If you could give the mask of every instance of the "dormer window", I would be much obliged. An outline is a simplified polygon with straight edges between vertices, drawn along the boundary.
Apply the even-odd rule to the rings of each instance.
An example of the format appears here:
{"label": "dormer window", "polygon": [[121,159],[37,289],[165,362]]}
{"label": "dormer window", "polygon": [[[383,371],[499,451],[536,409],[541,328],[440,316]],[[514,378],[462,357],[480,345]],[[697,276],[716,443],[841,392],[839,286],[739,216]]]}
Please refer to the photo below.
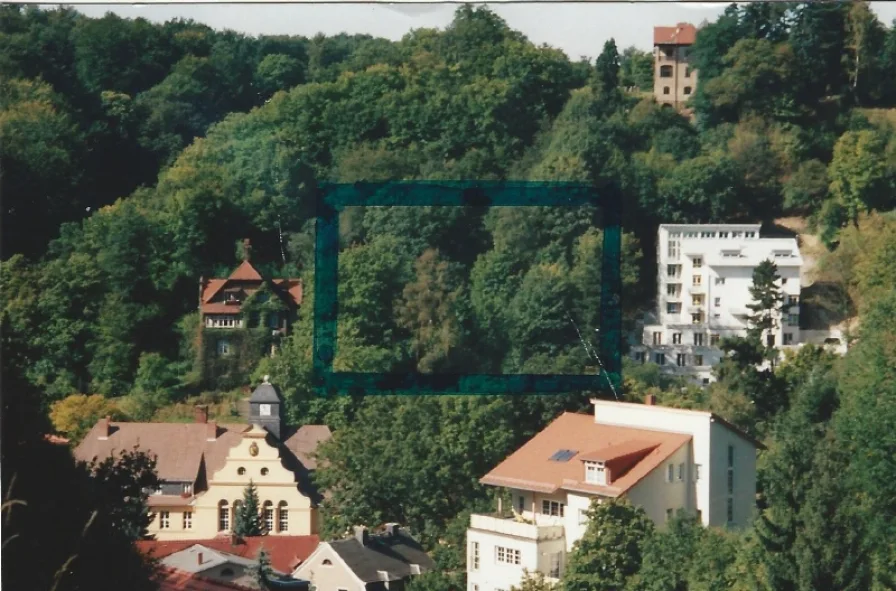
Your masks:
{"label": "dormer window", "polygon": [[590,484],[605,485],[607,484],[606,469],[604,462],[589,462],[585,462],[585,482]]}

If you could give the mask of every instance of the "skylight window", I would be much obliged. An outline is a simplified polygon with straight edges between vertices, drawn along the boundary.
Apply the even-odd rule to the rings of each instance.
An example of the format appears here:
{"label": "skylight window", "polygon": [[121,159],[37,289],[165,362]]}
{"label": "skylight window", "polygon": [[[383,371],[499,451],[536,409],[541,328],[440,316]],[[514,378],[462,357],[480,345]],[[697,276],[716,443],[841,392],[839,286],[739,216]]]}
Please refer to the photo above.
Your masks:
{"label": "skylight window", "polygon": [[549,459],[550,461],[563,462],[567,462],[575,456],[578,452],[574,450],[562,449],[555,452]]}

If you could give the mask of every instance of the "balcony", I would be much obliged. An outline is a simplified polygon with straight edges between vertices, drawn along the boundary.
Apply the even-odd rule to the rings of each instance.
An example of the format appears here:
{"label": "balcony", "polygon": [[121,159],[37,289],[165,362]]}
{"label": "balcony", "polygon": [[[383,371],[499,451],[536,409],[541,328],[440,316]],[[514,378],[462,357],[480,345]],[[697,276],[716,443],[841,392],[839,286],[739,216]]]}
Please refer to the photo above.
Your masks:
{"label": "balcony", "polygon": [[702,284],[698,285],[693,285],[693,284],[688,287],[689,294],[690,293],[705,293],[706,287],[706,286]]}
{"label": "balcony", "polygon": [[523,539],[537,541],[564,538],[564,532],[563,525],[538,525],[513,518],[508,518],[494,515],[471,514],[470,528],[499,535],[511,536]]}

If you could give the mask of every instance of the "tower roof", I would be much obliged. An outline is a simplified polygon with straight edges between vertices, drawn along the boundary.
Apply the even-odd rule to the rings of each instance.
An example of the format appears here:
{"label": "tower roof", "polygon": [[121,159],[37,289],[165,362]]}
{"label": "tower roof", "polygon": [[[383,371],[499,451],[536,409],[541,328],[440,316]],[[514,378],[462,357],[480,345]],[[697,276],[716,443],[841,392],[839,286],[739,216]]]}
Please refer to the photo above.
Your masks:
{"label": "tower roof", "polygon": [[269,383],[269,377],[265,375],[263,383],[257,387],[250,397],[249,401],[257,403],[278,403],[281,401],[278,393],[275,387]]}

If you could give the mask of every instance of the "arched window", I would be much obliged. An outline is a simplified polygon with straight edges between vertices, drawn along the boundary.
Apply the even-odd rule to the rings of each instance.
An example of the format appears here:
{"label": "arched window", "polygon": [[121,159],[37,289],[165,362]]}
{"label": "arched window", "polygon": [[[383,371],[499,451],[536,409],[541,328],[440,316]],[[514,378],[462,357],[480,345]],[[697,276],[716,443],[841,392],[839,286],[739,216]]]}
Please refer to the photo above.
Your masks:
{"label": "arched window", "polygon": [[237,471],[238,475],[242,475],[241,476],[245,474],[246,470],[244,467],[239,467]]}
{"label": "arched window", "polygon": [[266,476],[267,475],[269,471],[268,468],[261,468],[261,470],[260,472],[262,476]]}
{"label": "arched window", "polygon": [[288,507],[286,501],[281,501],[278,505],[278,531],[282,533],[288,531]]}
{"label": "arched window", "polygon": [[332,563],[330,559],[325,559],[322,561],[322,565],[325,566],[332,566]]}
{"label": "arched window", "polygon": [[221,500],[218,505],[218,531],[228,531],[230,527],[230,518],[228,502],[225,500]]}
{"label": "arched window", "polygon": [[665,78],[672,77],[673,73],[673,67],[670,65],[662,65],[660,68],[660,77]]}
{"label": "arched window", "polygon": [[263,509],[262,514],[264,522],[265,531],[269,533],[273,531],[274,523],[274,512],[273,505],[271,501],[265,501],[263,505]]}

